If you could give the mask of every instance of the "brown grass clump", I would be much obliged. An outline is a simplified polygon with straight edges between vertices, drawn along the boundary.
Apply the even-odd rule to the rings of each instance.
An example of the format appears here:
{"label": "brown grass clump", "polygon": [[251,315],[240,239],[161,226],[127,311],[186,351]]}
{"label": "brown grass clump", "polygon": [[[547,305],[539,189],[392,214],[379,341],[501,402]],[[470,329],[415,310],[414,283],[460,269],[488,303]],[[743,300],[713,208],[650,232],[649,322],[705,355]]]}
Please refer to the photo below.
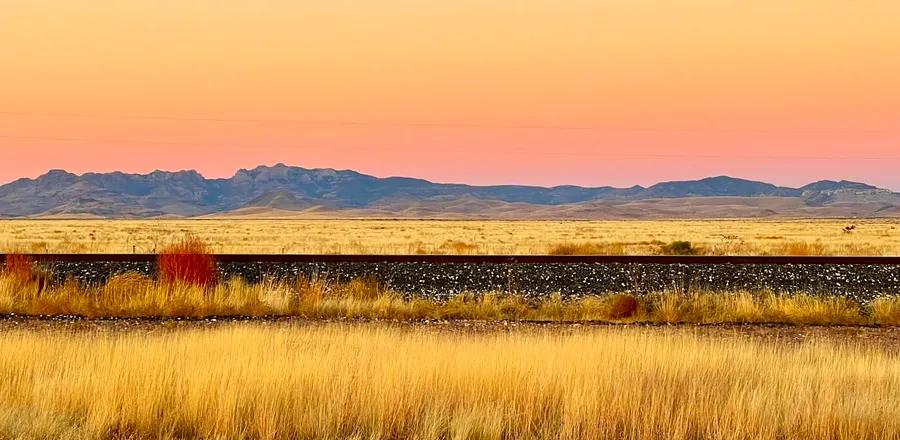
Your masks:
{"label": "brown grass clump", "polygon": [[625,255],[625,243],[560,243],[552,246],[548,252],[549,255],[562,255],[566,256],[589,255]]}
{"label": "brown grass clump", "polygon": [[160,281],[171,283],[179,283],[207,288],[215,284],[217,276],[214,258],[207,245],[197,237],[187,237],[183,241],[167,247],[159,254],[157,262]]}
{"label": "brown grass clump", "polygon": [[611,319],[616,320],[633,317],[637,311],[639,306],[638,301],[633,295],[623,294],[618,294],[614,295],[611,295],[607,301],[609,309],[608,314]]}

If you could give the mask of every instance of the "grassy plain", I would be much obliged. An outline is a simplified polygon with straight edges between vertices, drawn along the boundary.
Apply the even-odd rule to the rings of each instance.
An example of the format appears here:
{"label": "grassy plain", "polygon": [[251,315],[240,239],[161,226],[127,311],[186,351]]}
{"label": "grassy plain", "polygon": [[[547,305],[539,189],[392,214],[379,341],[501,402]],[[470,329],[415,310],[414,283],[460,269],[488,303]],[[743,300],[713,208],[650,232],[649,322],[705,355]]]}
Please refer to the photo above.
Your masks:
{"label": "grassy plain", "polygon": [[[640,297],[612,295],[566,300],[556,295],[531,300],[512,294],[460,295],[444,302],[404,297],[364,278],[337,285],[314,279],[248,284],[236,278],[207,283],[192,275],[152,278],[124,273],[99,286],[47,283],[40,269],[18,254],[0,273],[0,400],[0,439],[519,439],[900,439],[900,351],[894,340],[807,338],[766,342],[743,334],[710,336],[701,329],[721,327],[652,326],[656,324],[740,324],[746,329],[770,327],[745,324],[794,324],[795,334],[819,334],[853,327],[806,327],[810,325],[869,326],[884,333],[900,323],[900,297],[888,296],[862,305],[840,297],[741,292],[715,294],[663,292]],[[191,235],[207,242],[212,252],[481,253],[658,253],[672,241],[687,240],[705,254],[898,254],[897,222],[860,221],[850,234],[839,221],[770,222],[750,221],[607,222],[333,221],[208,221],[0,221],[0,241],[10,250],[33,252],[159,252]],[[112,326],[86,330],[70,317],[114,318]],[[164,318],[216,318],[189,324]],[[212,322],[229,316],[251,322]],[[556,323],[552,328],[537,327],[532,321]],[[356,324],[316,323],[350,319]],[[616,323],[622,326],[602,327],[584,323]]]}
{"label": "grassy plain", "polygon": [[900,432],[900,355],[875,343],[846,343],[818,340],[789,344],[773,344],[743,337],[703,337],[688,330],[615,328],[524,329],[481,332],[381,325],[247,323],[171,329],[148,327],[128,331],[10,330],[0,332],[0,438],[92,439],[97,438],[339,439],[719,439],[896,439]]}
{"label": "grassy plain", "polygon": [[[771,220],[568,221],[311,220],[6,220],[0,221],[0,250],[37,253],[58,252],[91,253],[154,253],[188,235],[200,237],[216,253],[281,253],[504,254],[590,253],[595,254],[654,254],[663,252],[664,246],[674,241],[691,241],[698,253],[717,255],[900,255],[900,220]],[[844,227],[855,225],[853,232],[844,232]]]}

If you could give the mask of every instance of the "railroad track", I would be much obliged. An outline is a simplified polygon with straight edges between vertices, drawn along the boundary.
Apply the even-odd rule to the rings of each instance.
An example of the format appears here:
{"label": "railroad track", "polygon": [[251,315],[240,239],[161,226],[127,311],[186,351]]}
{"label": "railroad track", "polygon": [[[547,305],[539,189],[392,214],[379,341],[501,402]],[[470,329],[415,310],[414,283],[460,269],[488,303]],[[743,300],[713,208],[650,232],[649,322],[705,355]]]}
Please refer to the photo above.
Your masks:
{"label": "railroad track", "polygon": [[[287,254],[218,254],[213,257],[219,262],[226,263],[420,263],[443,264],[594,264],[660,264],[665,265],[688,264],[713,265],[895,265],[900,266],[900,256],[670,256],[648,255],[574,256],[539,255],[383,255]],[[140,263],[153,262],[157,259],[157,254],[23,254],[36,262],[127,262]],[[5,262],[6,254],[0,254],[0,262]]]}

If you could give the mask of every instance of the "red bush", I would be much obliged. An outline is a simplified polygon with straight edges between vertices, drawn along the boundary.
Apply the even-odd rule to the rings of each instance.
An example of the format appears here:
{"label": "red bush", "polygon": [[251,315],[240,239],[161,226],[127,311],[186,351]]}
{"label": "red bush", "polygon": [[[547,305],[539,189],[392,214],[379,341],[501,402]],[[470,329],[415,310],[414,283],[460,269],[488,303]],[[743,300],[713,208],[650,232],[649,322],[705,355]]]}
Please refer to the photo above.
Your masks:
{"label": "red bush", "polygon": [[189,237],[179,243],[167,247],[159,254],[157,264],[159,279],[164,282],[174,282],[188,284],[203,287],[209,287],[215,284],[217,276],[214,258],[206,244],[200,239],[193,237]]}
{"label": "red bush", "polygon": [[20,254],[12,253],[6,255],[4,271],[7,275],[21,281],[30,281],[34,276],[35,270],[35,263],[30,257]]}

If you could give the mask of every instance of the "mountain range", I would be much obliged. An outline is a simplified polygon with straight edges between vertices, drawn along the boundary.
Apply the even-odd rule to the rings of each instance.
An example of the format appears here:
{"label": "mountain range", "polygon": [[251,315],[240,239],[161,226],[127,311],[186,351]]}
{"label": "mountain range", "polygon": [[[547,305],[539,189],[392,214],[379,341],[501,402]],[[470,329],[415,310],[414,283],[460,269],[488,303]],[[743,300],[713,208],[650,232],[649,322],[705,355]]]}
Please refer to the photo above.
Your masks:
{"label": "mountain range", "polygon": [[794,188],[724,176],[688,181],[663,182],[648,187],[634,186],[629,188],[564,186],[546,187],[514,185],[481,186],[435,183],[421,179],[402,177],[379,178],[350,170],[310,169],[279,164],[238,171],[232,178],[208,179],[195,171],[157,171],[147,174],[128,174],[120,172],[75,174],[55,169],[35,179],[23,178],[0,187],[0,217],[77,218],[247,217],[251,218],[302,217],[322,218],[326,217],[556,219],[787,217],[900,217],[900,194],[863,183],[825,180]]}

